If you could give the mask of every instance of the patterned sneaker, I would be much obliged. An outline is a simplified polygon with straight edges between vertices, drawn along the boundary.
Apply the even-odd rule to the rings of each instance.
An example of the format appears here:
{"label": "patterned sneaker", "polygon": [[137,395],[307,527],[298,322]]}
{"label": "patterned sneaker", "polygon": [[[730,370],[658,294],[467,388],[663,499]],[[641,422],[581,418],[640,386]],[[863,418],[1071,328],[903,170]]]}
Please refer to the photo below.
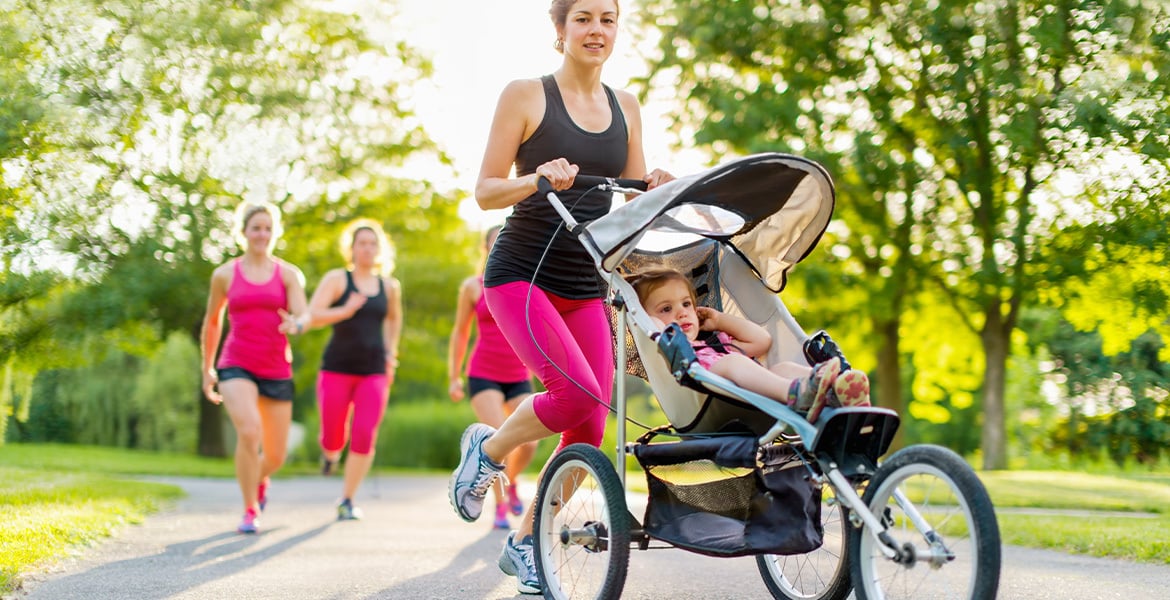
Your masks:
{"label": "patterned sneaker", "polygon": [[494,433],[495,429],[485,424],[475,423],[468,427],[463,434],[460,442],[461,460],[449,479],[449,501],[461,519],[470,522],[477,520],[481,514],[485,496],[497,477],[503,477],[503,465],[494,462],[482,450],[483,442]]}
{"label": "patterned sneaker", "polygon": [[537,574],[533,556],[533,543],[531,535],[525,537],[519,543],[515,543],[516,530],[509,533],[509,534],[505,545],[498,560],[499,567],[505,574],[517,577],[517,591],[523,594],[542,594],[541,587]]}
{"label": "patterned sneaker", "polygon": [[264,511],[267,503],[267,492],[270,482],[270,478],[266,476],[260,482],[258,488],[258,503],[260,511]]}
{"label": "patterned sneaker", "polygon": [[498,503],[496,507],[496,513],[492,528],[506,530],[510,529],[510,525],[507,517],[508,507],[502,503]]}
{"label": "patterned sneaker", "polygon": [[348,520],[360,520],[362,517],[362,513],[361,509],[353,506],[351,499],[347,498],[339,502],[337,509],[337,520],[341,521]]}
{"label": "patterned sneaker", "polygon": [[524,504],[518,496],[517,487],[515,483],[510,483],[507,487],[508,504],[510,512],[515,516],[519,516],[523,514],[525,508]]}
{"label": "patterned sneaker", "polygon": [[839,357],[835,357],[814,366],[812,372],[807,379],[796,379],[790,387],[788,398],[788,405],[798,412],[805,413],[809,421],[815,423],[824,407],[830,402],[830,397],[833,391],[833,386],[840,372],[841,366]]}
{"label": "patterned sneaker", "polygon": [[241,524],[237,527],[237,531],[242,534],[254,534],[258,533],[259,523],[257,510],[250,508],[245,511]]}
{"label": "patterned sneaker", "polygon": [[838,404],[843,407],[856,406],[870,406],[870,387],[868,377],[864,372],[853,369],[849,369],[839,374],[833,387]]}

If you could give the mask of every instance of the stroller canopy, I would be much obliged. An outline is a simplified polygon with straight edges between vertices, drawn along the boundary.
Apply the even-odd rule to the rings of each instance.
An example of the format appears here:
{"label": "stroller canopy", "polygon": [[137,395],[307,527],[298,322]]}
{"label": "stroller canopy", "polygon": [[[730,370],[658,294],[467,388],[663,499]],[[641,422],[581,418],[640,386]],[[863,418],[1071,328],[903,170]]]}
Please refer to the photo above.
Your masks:
{"label": "stroller canopy", "polygon": [[612,273],[650,231],[694,234],[729,243],[739,251],[763,283],[775,293],[785,286],[787,271],[813,249],[827,227],[834,207],[834,191],[831,178],[819,164],[800,157],[776,153],[764,153],[736,159],[699,173],[680,178],[646,193],[585,226],[585,235],[598,251],[598,267]]}

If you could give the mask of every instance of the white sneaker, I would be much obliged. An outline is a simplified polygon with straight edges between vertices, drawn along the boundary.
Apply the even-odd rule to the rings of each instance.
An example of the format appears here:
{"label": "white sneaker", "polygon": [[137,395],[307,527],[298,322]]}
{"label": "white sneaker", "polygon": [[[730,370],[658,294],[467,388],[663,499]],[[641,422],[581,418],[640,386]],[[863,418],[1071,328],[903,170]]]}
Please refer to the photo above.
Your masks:
{"label": "white sneaker", "polygon": [[502,465],[493,461],[482,450],[483,442],[494,433],[495,429],[485,424],[475,423],[468,427],[463,434],[460,442],[461,460],[449,479],[449,500],[459,516],[468,523],[478,519],[481,513],[486,494],[497,477],[505,478]]}
{"label": "white sneaker", "polygon": [[517,531],[511,531],[499,558],[498,565],[505,574],[517,577],[517,591],[523,594],[541,594],[542,590],[533,557],[534,548],[531,536],[527,536],[518,543],[514,543]]}

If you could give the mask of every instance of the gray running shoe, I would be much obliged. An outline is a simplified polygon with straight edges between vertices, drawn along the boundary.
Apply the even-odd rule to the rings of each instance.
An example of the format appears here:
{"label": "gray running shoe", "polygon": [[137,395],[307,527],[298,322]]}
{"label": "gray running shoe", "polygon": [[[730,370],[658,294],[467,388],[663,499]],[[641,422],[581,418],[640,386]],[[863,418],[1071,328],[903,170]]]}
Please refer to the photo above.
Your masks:
{"label": "gray running shoe", "polygon": [[469,523],[477,520],[481,514],[486,494],[497,477],[506,478],[503,473],[503,465],[493,462],[482,450],[483,442],[494,433],[495,429],[485,424],[475,423],[468,427],[463,434],[460,442],[461,460],[449,479],[449,501],[461,518]]}
{"label": "gray running shoe", "polygon": [[542,592],[533,557],[534,548],[531,535],[527,536],[518,543],[513,543],[517,531],[511,531],[499,558],[498,565],[505,574],[517,577],[517,591],[523,594],[541,594]]}
{"label": "gray running shoe", "polygon": [[346,498],[339,503],[337,509],[338,516],[337,517],[338,521],[349,520],[360,520],[362,517],[362,512],[360,508],[355,507],[350,499]]}

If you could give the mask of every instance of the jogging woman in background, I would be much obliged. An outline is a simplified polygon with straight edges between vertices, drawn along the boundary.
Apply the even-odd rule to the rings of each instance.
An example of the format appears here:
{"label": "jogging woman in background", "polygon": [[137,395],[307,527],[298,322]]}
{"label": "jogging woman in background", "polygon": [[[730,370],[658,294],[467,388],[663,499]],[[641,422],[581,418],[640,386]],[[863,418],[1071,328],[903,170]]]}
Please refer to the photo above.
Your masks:
{"label": "jogging woman in background", "polygon": [[373,464],[378,430],[385,412],[389,392],[398,364],[397,355],[403,320],[400,283],[391,276],[394,265],[394,248],[379,223],[370,219],[358,219],[347,225],[340,238],[339,249],[348,267],[327,271],[310,300],[311,326],[332,325],[332,334],[324,352],[318,378],[317,392],[320,422],[319,440],[323,454],[323,474],[330,474],[348,440],[349,450],[345,465],[342,496],[337,508],[338,520],[360,519],[362,513],[354,506],[353,497]]}
{"label": "jogging woman in background", "polygon": [[[463,365],[474,321],[478,334],[467,365],[467,386],[471,397],[470,403],[478,422],[498,428],[523,397],[532,393],[531,376],[527,368],[511,349],[487,307],[483,292],[483,276],[481,268],[479,273],[464,280],[460,287],[453,329],[450,337],[448,357],[449,394],[453,402],[464,398]],[[517,481],[520,473],[528,466],[536,449],[536,441],[518,446],[506,459],[506,498],[501,486],[493,486],[496,508],[493,528],[510,529],[507,512],[520,516],[525,509],[517,491]],[[501,226],[494,226],[485,231],[483,249],[485,259],[495,242]]]}
{"label": "jogging woman in background", "polygon": [[[202,334],[202,390],[211,402],[224,405],[237,434],[235,457],[236,476],[243,496],[243,517],[237,529],[242,533],[257,533],[259,525],[257,517],[266,505],[270,477],[284,463],[292,413],[293,387],[290,346],[286,334],[303,332],[307,316],[307,306],[302,273],[297,267],[274,256],[272,250],[281,233],[280,210],[272,204],[244,202],[237,208],[235,234],[245,254],[220,266],[213,272]],[[221,339],[225,305],[230,327],[217,363],[215,357]]]}

